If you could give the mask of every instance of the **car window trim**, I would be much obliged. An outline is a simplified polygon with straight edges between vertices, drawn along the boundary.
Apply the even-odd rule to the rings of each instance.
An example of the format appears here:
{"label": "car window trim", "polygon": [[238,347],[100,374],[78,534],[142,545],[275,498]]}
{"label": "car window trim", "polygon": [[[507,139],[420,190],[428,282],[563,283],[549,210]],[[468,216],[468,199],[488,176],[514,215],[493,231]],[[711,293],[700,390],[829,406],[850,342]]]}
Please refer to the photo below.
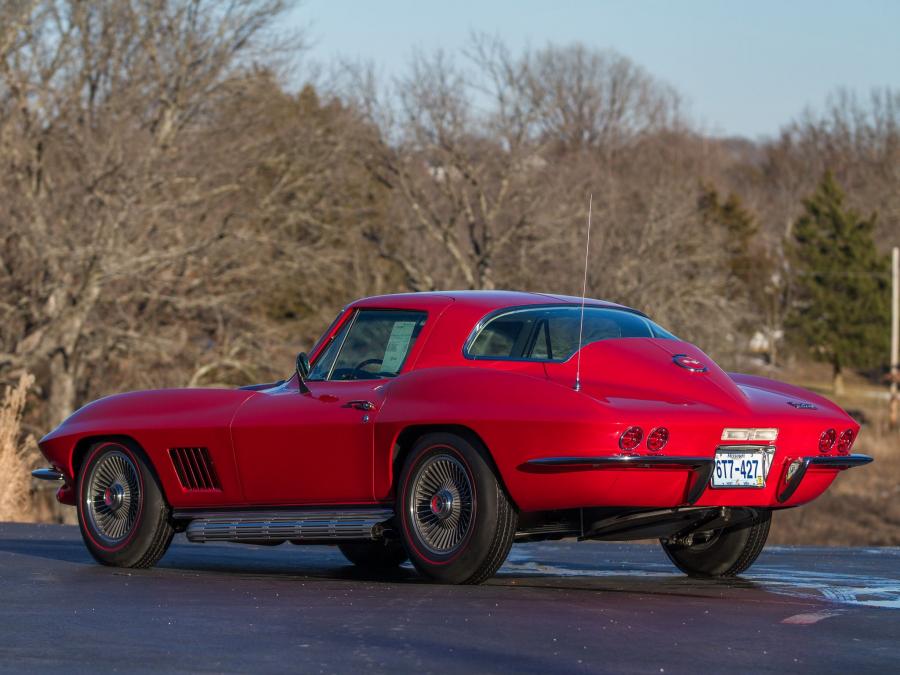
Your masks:
{"label": "car window trim", "polygon": [[332,376],[336,365],[349,335],[352,330],[356,320],[361,311],[358,307],[350,318],[340,344],[337,349],[334,360],[332,362],[324,381],[333,381]]}
{"label": "car window trim", "polygon": [[348,312],[348,308],[344,307],[340,311],[332,322],[331,322],[326,330],[314,344],[309,353],[312,366],[317,361],[320,356],[321,352],[325,350],[332,341],[347,318]]}

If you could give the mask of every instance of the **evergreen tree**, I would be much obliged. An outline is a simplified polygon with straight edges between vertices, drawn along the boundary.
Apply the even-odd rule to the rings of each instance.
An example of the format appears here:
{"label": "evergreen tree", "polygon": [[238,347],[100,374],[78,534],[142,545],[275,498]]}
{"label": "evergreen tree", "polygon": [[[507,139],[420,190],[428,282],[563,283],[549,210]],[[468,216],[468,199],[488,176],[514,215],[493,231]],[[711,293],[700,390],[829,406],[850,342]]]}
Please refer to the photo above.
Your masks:
{"label": "evergreen tree", "polygon": [[782,332],[780,301],[783,294],[776,272],[777,260],[758,237],[759,228],[758,221],[753,211],[746,207],[738,195],[731,193],[723,200],[716,189],[703,183],[697,205],[699,214],[704,225],[712,229],[709,241],[717,241],[716,232],[720,235],[723,242],[726,284],[725,291],[728,301],[742,315],[735,325],[748,336],[760,331],[764,335],[768,344],[767,355],[770,363],[775,364],[779,336]]}
{"label": "evergreen tree", "polygon": [[789,324],[796,338],[810,350],[816,359],[830,363],[833,368],[835,393],[843,393],[842,371],[846,368],[866,368],[880,365],[886,358],[888,347],[889,303],[889,271],[887,258],[878,253],[873,237],[875,214],[865,219],[844,205],[844,195],[831,173],[827,171],[813,195],[804,201],[804,212],[794,225],[790,247],[796,298]]}
{"label": "evergreen tree", "polygon": [[704,224],[720,227],[725,236],[725,250],[727,257],[729,284],[732,292],[745,290],[746,286],[758,280],[757,269],[752,243],[758,229],[755,217],[743,204],[739,197],[732,193],[723,201],[714,187],[703,184],[698,202],[698,209]]}

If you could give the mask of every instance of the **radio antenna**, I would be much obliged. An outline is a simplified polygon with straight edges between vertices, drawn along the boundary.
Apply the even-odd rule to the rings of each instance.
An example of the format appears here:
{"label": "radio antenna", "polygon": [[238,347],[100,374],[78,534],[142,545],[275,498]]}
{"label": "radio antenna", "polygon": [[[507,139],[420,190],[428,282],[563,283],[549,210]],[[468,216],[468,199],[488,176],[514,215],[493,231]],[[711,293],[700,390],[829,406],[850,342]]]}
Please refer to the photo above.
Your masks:
{"label": "radio antenna", "polygon": [[581,304],[577,358],[577,362],[574,389],[576,392],[581,390],[580,374],[582,339],[583,341],[583,328],[585,307],[586,287],[588,268],[590,245],[591,222],[592,216],[592,192],[589,198],[589,208],[587,228],[585,259]]}

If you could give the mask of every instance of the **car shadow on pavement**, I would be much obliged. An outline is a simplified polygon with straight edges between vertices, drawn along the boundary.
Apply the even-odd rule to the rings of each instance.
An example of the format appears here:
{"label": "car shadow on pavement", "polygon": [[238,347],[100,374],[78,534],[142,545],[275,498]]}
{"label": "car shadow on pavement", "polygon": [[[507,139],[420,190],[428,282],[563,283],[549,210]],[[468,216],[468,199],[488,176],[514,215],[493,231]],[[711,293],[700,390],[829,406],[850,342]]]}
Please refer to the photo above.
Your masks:
{"label": "car shadow on pavement", "polygon": [[[241,579],[287,579],[317,581],[359,582],[372,584],[437,586],[418,574],[408,562],[396,570],[373,572],[348,564],[336,550],[323,547],[308,548],[300,547],[285,548],[275,554],[269,547],[234,545],[203,546],[182,544],[173,546],[156,567],[148,570],[126,570],[104,567],[94,561],[80,540],[47,538],[0,538],[0,552],[28,558],[38,558],[106,570],[113,574],[168,575],[218,575]],[[592,566],[537,560],[511,562],[486,584],[493,588],[519,588],[610,593],[637,593],[649,595],[721,597],[736,591],[768,591],[764,586],[743,578],[720,580],[698,580],[637,565],[632,570],[604,565]]]}
{"label": "car shadow on pavement", "polygon": [[53,539],[43,540],[39,539],[3,538],[0,541],[0,552],[32,557],[37,557],[64,562],[90,564],[96,564],[81,541],[72,541]]}

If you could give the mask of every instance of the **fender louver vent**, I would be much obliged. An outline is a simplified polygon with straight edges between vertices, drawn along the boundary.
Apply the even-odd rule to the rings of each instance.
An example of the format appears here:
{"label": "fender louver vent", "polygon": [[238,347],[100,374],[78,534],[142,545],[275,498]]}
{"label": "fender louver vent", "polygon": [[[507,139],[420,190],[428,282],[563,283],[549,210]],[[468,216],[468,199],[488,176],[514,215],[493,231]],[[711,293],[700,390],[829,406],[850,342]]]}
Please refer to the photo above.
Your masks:
{"label": "fender louver vent", "polygon": [[175,469],[182,487],[188,490],[220,490],[221,486],[207,448],[171,448],[169,452]]}

